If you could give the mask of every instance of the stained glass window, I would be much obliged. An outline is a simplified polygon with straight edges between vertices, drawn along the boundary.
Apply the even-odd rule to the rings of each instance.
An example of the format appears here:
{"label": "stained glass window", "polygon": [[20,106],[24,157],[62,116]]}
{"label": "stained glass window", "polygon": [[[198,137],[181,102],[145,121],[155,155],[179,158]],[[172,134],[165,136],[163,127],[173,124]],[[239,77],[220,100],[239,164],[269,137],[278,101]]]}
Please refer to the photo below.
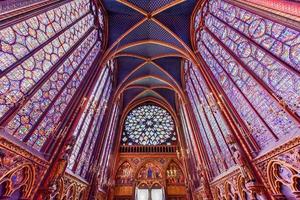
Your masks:
{"label": "stained glass window", "polygon": [[[88,72],[95,68],[93,64],[102,47],[103,38],[103,34],[99,35],[100,32],[104,33],[103,18],[103,12],[99,7],[97,15],[91,12],[91,1],[87,0],[75,0],[73,1],[58,2],[57,5],[53,4],[50,10],[43,12],[37,12],[36,16],[30,15],[24,15],[24,21],[18,21],[11,23],[4,24],[0,32],[0,108],[0,126],[5,126],[10,133],[18,139],[40,151],[46,150],[48,144],[51,144],[56,137],[62,136],[53,134],[59,132],[57,128],[68,110],[69,105],[76,93],[80,91],[80,85],[89,77]],[[94,22],[98,17],[102,19],[102,25],[100,29],[95,29]]]}
{"label": "stained glass window", "polygon": [[263,149],[271,144],[275,144],[278,139],[286,137],[288,135],[292,137],[299,133],[300,94],[299,57],[299,46],[300,32],[281,23],[258,15],[252,11],[245,9],[226,1],[220,0],[211,0],[204,6],[203,10],[197,13],[194,26],[196,42],[196,47],[217,81],[231,101],[241,118],[248,128],[259,147]]}
{"label": "stained glass window", "polygon": [[186,61],[184,66],[185,68],[185,75],[186,87],[187,93],[193,108],[200,131],[201,138],[204,142],[213,170],[215,176],[224,171],[235,164],[232,157],[232,153],[228,145],[225,141],[225,137],[231,132],[227,125],[227,124],[222,115],[219,106],[217,102],[214,98],[207,86],[198,68],[190,62]]}
{"label": "stained glass window", "polygon": [[176,141],[175,126],[174,122],[170,114],[164,109],[158,106],[154,105],[144,105],[136,108],[131,111],[128,115],[125,121],[124,129],[122,139],[123,144],[134,145],[170,145]]}
{"label": "stained glass window", "polygon": [[76,141],[69,160],[68,164],[68,168],[74,172],[78,175],[85,177],[87,173],[90,161],[97,138],[100,132],[100,128],[102,124],[103,118],[105,112],[107,107],[107,103],[111,95],[112,87],[112,76],[111,69],[114,65],[114,61],[109,61],[106,66],[102,71],[94,87],[91,95],[89,98],[83,114],[82,114],[73,134],[76,139]]}
{"label": "stained glass window", "polygon": [[109,181],[107,179],[110,170],[109,166],[111,158],[113,155],[113,151],[116,144],[115,140],[117,127],[119,121],[120,111],[119,101],[115,101],[113,107],[111,114],[108,121],[109,127],[108,125],[107,131],[107,135],[105,139],[104,145],[103,145],[100,157],[103,158],[100,162],[101,170],[100,178],[102,179],[100,181],[101,183]]}

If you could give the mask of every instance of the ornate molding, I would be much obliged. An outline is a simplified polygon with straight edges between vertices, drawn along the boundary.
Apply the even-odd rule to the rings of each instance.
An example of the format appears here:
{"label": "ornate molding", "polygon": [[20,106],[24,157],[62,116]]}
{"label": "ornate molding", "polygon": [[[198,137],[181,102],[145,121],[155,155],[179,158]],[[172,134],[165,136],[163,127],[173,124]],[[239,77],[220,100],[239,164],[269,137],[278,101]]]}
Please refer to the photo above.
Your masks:
{"label": "ornate molding", "polygon": [[236,175],[240,174],[239,168],[238,168],[234,166],[234,167],[231,168],[232,171],[229,172],[229,171],[223,173],[227,173],[225,174],[222,176],[221,176],[222,174],[214,179],[214,180],[210,182],[210,184],[211,186],[219,184],[223,182]]}
{"label": "ornate molding", "polygon": [[297,137],[281,145],[266,153],[260,156],[259,156],[253,160],[253,163],[257,165],[258,164],[268,160],[283,153],[288,151],[297,146],[300,145],[300,137]]}
{"label": "ornate molding", "polygon": [[[0,159],[0,178],[1,176],[0,182],[9,180],[14,173],[17,179],[21,179],[22,181],[23,176],[28,176],[25,174],[29,173],[30,175],[29,177],[30,183],[26,183],[26,191],[24,198],[32,198],[39,186],[40,182],[43,178],[48,167],[48,162],[45,160],[37,156],[33,153],[28,151],[20,146],[0,136],[0,148],[1,152]],[[12,171],[15,170],[22,170],[29,169],[26,171],[24,171],[24,175],[18,173],[16,174]],[[7,193],[8,197],[14,189],[8,187]]]}
{"label": "ornate molding", "polygon": [[[23,147],[9,140],[9,137],[4,136],[0,135],[0,148],[2,148],[17,154],[31,161],[35,162],[35,163],[44,167],[47,167],[49,164],[49,162],[40,156],[39,156],[34,153],[29,151]],[[2,134],[1,131],[0,133]]]}
{"label": "ornate molding", "polygon": [[255,159],[253,162],[259,174],[262,179],[264,184],[272,195],[275,197],[276,196],[285,198],[284,197],[279,191],[274,189],[275,185],[279,183],[277,180],[280,180],[279,175],[275,173],[273,173],[277,171],[272,171],[270,166],[272,166],[272,163],[277,163],[277,166],[285,167],[286,166],[290,166],[287,168],[293,168],[295,172],[295,170],[300,170],[300,137],[297,137],[281,145],[262,155]]}

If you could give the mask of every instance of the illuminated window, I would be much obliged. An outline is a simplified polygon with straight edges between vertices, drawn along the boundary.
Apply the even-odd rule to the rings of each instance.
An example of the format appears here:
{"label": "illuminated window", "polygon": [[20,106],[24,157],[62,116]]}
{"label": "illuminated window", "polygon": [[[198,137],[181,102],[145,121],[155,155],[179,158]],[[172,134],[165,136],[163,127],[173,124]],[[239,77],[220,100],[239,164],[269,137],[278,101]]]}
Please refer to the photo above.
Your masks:
{"label": "illuminated window", "polygon": [[[5,119],[4,123],[9,133],[21,141],[39,151],[45,151],[52,144],[56,137],[60,137],[58,127],[75,95],[80,89],[80,87],[88,76],[88,72],[94,68],[93,62],[98,55],[103,45],[103,12],[99,7],[97,15],[91,12],[91,1],[87,0],[76,0],[70,2],[68,1],[39,14],[24,16],[24,21],[17,21],[6,26],[0,30],[0,102],[0,119]],[[99,19],[101,21],[99,29],[94,26],[94,21]]]}
{"label": "illuminated window", "polygon": [[131,111],[127,117],[125,123],[122,140],[123,144],[134,145],[171,145],[175,140],[176,142],[176,137],[173,119],[169,113],[161,107],[153,105],[143,105],[145,106],[140,106]]}
{"label": "illuminated window", "polygon": [[83,113],[81,116],[79,121],[73,134],[76,139],[68,164],[68,169],[71,170],[78,175],[85,177],[87,172],[90,165],[91,159],[99,133],[100,135],[100,128],[102,124],[105,112],[107,107],[107,103],[111,95],[112,87],[112,76],[111,69],[114,65],[115,62],[109,61],[106,66],[102,71],[94,87],[91,95],[88,100],[87,104]]}
{"label": "illuminated window", "polygon": [[251,139],[253,136],[254,145],[261,149],[265,148],[271,144],[275,144],[277,140],[288,135],[295,136],[299,133],[299,126],[295,119],[300,113],[300,86],[299,70],[300,56],[299,45],[300,32],[277,21],[260,16],[252,11],[238,6],[226,1],[218,0],[211,0],[204,6],[203,10],[199,10],[195,17],[194,26],[197,49],[199,49],[199,53],[207,64],[207,68],[211,71],[215,79],[222,88],[225,94],[229,99],[251,133]]}

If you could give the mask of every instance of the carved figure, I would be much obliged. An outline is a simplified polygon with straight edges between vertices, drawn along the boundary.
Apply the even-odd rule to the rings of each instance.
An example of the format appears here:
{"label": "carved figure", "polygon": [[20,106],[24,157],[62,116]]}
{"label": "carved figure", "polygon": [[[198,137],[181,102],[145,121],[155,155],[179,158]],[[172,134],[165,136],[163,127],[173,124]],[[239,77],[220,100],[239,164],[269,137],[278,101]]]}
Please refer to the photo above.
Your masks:
{"label": "carved figure", "polygon": [[255,181],[255,178],[252,172],[248,166],[247,163],[243,157],[240,152],[235,146],[231,146],[231,150],[232,150],[235,162],[237,163],[240,169],[242,175],[245,179],[245,181],[246,183]]}
{"label": "carved figure", "polygon": [[64,152],[61,157],[62,158],[59,158],[53,170],[52,178],[50,178],[50,181],[48,185],[48,194],[49,194],[47,199],[52,199],[56,196],[58,191],[59,191],[61,186],[60,182],[61,182],[64,175],[64,173],[68,164],[68,161],[70,156],[72,152],[72,149],[74,145],[76,140],[75,137],[72,136],[72,137],[66,145],[65,148]]}
{"label": "carved figure", "polygon": [[150,166],[148,166],[147,177],[148,178],[153,178],[153,172]]}

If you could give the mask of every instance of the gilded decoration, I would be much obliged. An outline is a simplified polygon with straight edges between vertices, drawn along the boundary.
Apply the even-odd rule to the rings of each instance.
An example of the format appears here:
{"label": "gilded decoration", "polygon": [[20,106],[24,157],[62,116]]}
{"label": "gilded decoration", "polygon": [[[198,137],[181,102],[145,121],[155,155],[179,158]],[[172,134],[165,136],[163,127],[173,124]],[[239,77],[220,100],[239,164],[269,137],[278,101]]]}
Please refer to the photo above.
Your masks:
{"label": "gilded decoration", "polygon": [[34,194],[38,188],[40,181],[44,177],[48,162],[39,156],[37,156],[3,137],[0,137],[0,182],[5,185],[5,190],[3,192],[5,196],[9,196],[16,190],[20,189],[21,191],[22,198],[32,198]]}
{"label": "gilded decoration", "polygon": [[[275,198],[285,198],[287,197],[291,199],[299,196],[299,192],[300,188],[299,184],[300,178],[299,174],[300,172],[300,149],[299,144],[300,138],[295,138],[294,140],[290,141],[283,145],[278,147],[271,151],[257,158],[253,161],[258,169],[258,171],[263,179],[264,183]],[[256,185],[246,181],[244,172],[240,168],[230,169],[232,171],[214,180],[210,184],[214,199],[235,199],[239,198],[243,200],[250,199],[264,198],[262,185]],[[204,195],[204,190],[201,186],[195,193],[195,197],[198,199],[205,199]]]}
{"label": "gilded decoration", "polygon": [[[260,173],[264,183],[275,198],[285,198],[287,197],[292,198],[292,194],[299,197],[299,185],[300,175],[299,177],[300,169],[299,164],[300,166],[299,154],[300,150],[299,143],[299,137],[257,158],[253,161],[258,170],[256,170]],[[265,196],[262,193],[263,189],[263,185],[256,185],[246,181],[245,177],[241,170],[238,168],[231,172],[217,179],[212,181],[210,185],[213,193],[214,199],[231,199],[229,198],[252,199]],[[196,195],[199,199],[203,198],[201,194],[201,187]],[[284,187],[282,192],[282,186]]]}
{"label": "gilded decoration", "polygon": [[116,184],[119,185],[131,185],[133,183],[134,179],[134,172],[129,162],[124,162],[119,168],[116,175]]}
{"label": "gilded decoration", "polygon": [[84,183],[75,178],[68,174],[67,173],[64,177],[64,184],[65,188],[64,193],[64,198],[67,199],[71,199],[78,200],[85,199],[85,193],[87,189],[87,183]]}
{"label": "gilded decoration", "polygon": [[24,163],[8,171],[0,178],[0,182],[4,187],[3,196],[8,197],[19,190],[21,191],[21,198],[29,198],[31,195],[33,188],[34,183],[35,181],[34,176],[35,178],[35,171],[33,165],[29,163]]}
{"label": "gilded decoration", "polygon": [[135,187],[141,187],[150,188],[158,186],[165,188],[168,195],[186,196],[185,176],[180,163],[176,158],[170,157],[149,157],[145,156],[137,157],[125,157],[121,156],[116,172],[115,179],[116,185],[114,189],[114,195],[117,196],[127,197],[132,196]]}
{"label": "gilded decoration", "polygon": [[146,180],[157,179],[161,179],[163,178],[162,171],[159,166],[151,162],[147,163],[143,166],[140,169],[138,173],[136,178],[139,180]]}
{"label": "gilded decoration", "polygon": [[184,175],[180,167],[176,163],[172,161],[169,165],[166,171],[166,178],[167,185],[184,185],[185,183]]}
{"label": "gilded decoration", "polygon": [[271,188],[273,193],[276,195],[283,195],[288,198],[292,198],[294,195],[298,197],[300,197],[300,169],[295,167],[288,163],[281,160],[273,160],[268,163],[267,171],[268,177],[268,182]]}
{"label": "gilded decoration", "polygon": [[[286,175],[296,178],[295,173],[298,172],[299,174],[300,166],[300,145],[299,147],[300,141],[300,137],[298,137],[274,149],[259,157],[253,161],[265,184],[268,189],[272,193],[276,195],[283,195],[278,189],[279,185],[284,184],[294,192],[300,191],[294,187],[292,183],[294,180],[289,179],[289,181],[285,182]],[[283,178],[279,173],[288,172]]]}
{"label": "gilded decoration", "polygon": [[89,184],[77,178],[70,174],[66,173],[64,173],[66,174],[62,177],[58,179],[57,184],[54,184],[55,187],[51,187],[51,193],[49,197],[47,198],[50,200],[83,200],[87,198],[86,195],[88,185]]}
{"label": "gilded decoration", "polygon": [[[210,185],[214,200],[215,199],[239,199],[243,200],[252,199],[264,198],[264,193],[263,195],[264,190],[262,185],[254,184],[252,183],[254,182],[246,182],[246,180],[240,170],[232,170],[232,172],[218,179],[213,181]],[[197,192],[197,196],[203,198],[201,199],[205,199],[205,198],[201,192],[204,191],[201,187],[199,192]]]}
{"label": "gilded decoration", "polygon": [[[165,179],[167,176],[170,184],[172,182],[180,184],[184,184],[184,175],[181,167],[181,163],[177,159],[169,157],[162,158],[158,157],[153,158],[143,157],[136,158],[121,158],[119,162],[116,173],[116,185],[121,183],[120,177],[123,177],[123,179],[127,179],[127,182],[132,179],[136,180],[159,179]],[[123,180],[123,184],[127,184],[125,180]],[[133,178],[130,177],[133,176]]]}

